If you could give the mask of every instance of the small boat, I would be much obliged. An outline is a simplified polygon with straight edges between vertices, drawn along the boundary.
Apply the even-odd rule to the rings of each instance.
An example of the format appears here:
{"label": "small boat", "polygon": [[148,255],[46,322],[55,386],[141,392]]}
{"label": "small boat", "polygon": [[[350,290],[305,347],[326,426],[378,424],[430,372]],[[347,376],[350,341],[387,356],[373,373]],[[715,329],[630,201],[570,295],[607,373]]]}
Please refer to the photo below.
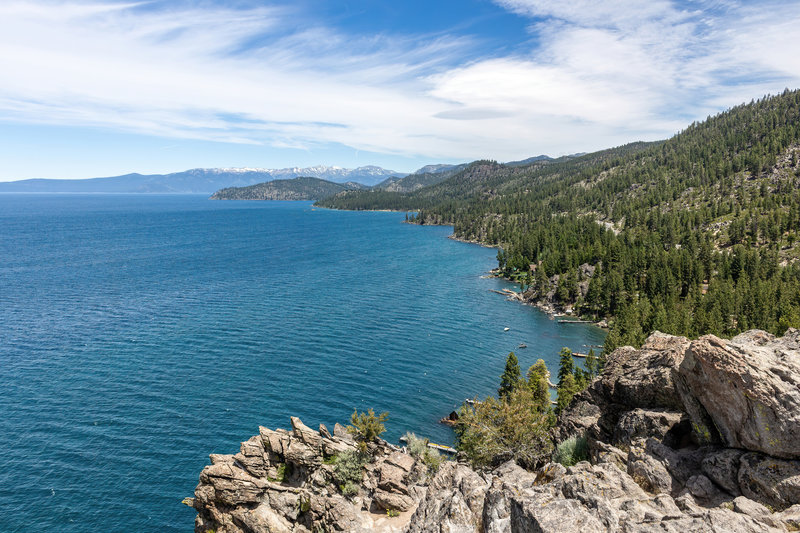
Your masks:
{"label": "small boat", "polygon": [[527,345],[524,343],[520,343],[518,346],[519,349],[522,349],[527,348]]}
{"label": "small boat", "polygon": [[510,330],[510,329],[509,327],[505,327],[504,330],[505,332],[506,330],[506,332]]}

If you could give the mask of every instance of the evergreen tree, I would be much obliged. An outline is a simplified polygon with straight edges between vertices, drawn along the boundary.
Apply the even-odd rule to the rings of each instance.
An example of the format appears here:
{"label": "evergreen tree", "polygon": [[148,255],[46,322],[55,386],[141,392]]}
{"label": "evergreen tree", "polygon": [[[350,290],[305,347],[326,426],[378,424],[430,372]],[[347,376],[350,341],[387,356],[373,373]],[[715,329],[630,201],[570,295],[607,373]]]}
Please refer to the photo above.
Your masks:
{"label": "evergreen tree", "polygon": [[[551,290],[549,276],[559,276],[555,293],[560,304],[571,305],[577,314],[607,319],[611,326],[602,357],[623,344],[639,345],[654,328],[666,333],[692,336],[713,333],[729,337],[754,326],[780,335],[800,318],[800,199],[798,159],[800,140],[800,91],[786,91],[780,95],[762,98],[693,124],[669,140],[651,143],[635,143],[582,156],[511,167],[491,161],[475,161],[441,182],[404,193],[381,191],[348,191],[320,203],[344,209],[397,209],[419,212],[418,223],[453,224],[455,237],[503,247],[497,261],[502,274],[519,284],[532,263],[537,266],[530,295],[545,299]],[[588,290],[581,301],[582,285],[588,278]],[[593,272],[580,267],[583,263],[593,267]]]}
{"label": "evergreen tree", "polygon": [[535,364],[530,367],[527,373],[527,383],[532,393],[534,406],[541,412],[548,410],[550,405],[550,396],[548,379],[550,375],[545,363],[542,359],[538,359]]}
{"label": "evergreen tree", "polygon": [[570,373],[565,376],[564,380],[560,382],[557,390],[556,409],[557,414],[560,414],[569,404],[576,393],[580,390],[575,381],[574,375]]}
{"label": "evergreen tree", "polygon": [[507,358],[504,372],[501,376],[501,382],[498,391],[498,395],[501,400],[506,399],[508,395],[519,387],[522,380],[521,376],[521,372],[517,357],[515,356],[514,352],[510,352]]}
{"label": "evergreen tree", "polygon": [[594,378],[598,373],[598,361],[593,349],[590,348],[585,363],[585,367],[588,373],[590,378]]}
{"label": "evergreen tree", "polygon": [[549,280],[543,263],[537,267],[534,279],[534,288],[537,294],[541,296],[545,294],[549,291]]}
{"label": "evergreen tree", "polygon": [[559,386],[564,381],[567,376],[571,376],[574,382],[574,362],[572,352],[569,348],[565,347],[560,352],[559,369],[558,374]]}

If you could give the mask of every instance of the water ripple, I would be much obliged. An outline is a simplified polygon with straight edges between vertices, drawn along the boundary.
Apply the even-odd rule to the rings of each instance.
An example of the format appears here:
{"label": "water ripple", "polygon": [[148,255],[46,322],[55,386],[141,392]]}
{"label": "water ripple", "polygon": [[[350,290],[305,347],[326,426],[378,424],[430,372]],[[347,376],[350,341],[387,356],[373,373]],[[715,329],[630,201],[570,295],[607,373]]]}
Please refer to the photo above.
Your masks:
{"label": "water ripple", "polygon": [[562,344],[575,348],[602,342],[602,332],[582,326],[563,327],[537,312],[489,292],[504,283],[479,277],[494,264],[494,251],[445,239],[450,229],[401,225],[402,214],[310,211],[306,203],[211,202],[199,197],[78,196],[0,195],[0,382],[5,390],[0,399],[0,504],[6,531],[193,531],[193,513],[179,501],[191,494],[210,453],[231,453],[261,425],[286,428],[289,415],[298,415],[311,426],[346,421],[354,409],[389,410],[386,438],[394,440],[407,430],[451,443],[451,430],[435,423],[467,396],[493,394],[507,354],[523,341],[531,347],[517,354],[524,369],[541,357],[554,366]]}

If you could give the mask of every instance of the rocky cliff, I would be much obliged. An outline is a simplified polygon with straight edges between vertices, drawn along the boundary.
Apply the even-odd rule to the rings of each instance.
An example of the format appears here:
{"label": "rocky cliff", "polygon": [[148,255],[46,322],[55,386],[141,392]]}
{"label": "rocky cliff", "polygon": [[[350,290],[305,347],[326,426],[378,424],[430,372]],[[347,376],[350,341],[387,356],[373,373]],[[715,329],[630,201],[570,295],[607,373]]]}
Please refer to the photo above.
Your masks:
{"label": "rocky cliff", "polygon": [[[754,330],[725,341],[709,335],[693,341],[654,332],[639,351],[625,346],[609,355],[605,371],[564,411],[552,436],[557,443],[574,436],[587,438],[590,459],[567,468],[553,462],[529,472],[510,461],[491,471],[477,472],[461,462],[445,462],[435,473],[404,451],[381,441],[369,444],[369,461],[361,473],[361,489],[346,497],[336,485],[330,459],[356,446],[338,425],[332,436],[323,426],[317,433],[293,418],[291,431],[261,429],[259,435],[243,443],[238,455],[211,455],[212,464],[204,469],[191,504],[198,510],[197,532],[357,531],[456,532],[514,533],[532,531],[800,531],[800,331],[790,330],[781,338]],[[288,465],[291,473],[277,482],[280,465]]]}

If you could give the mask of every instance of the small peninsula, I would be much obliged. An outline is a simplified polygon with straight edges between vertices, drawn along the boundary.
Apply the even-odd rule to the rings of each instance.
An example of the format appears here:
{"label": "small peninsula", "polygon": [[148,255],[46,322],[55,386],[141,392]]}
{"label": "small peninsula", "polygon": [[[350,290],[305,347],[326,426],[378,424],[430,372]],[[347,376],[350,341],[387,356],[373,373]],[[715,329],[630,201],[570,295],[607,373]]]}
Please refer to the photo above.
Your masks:
{"label": "small peninsula", "polygon": [[299,177],[294,179],[282,180],[275,180],[244,187],[234,187],[224,188],[213,194],[210,198],[214,200],[271,200],[294,201],[317,201],[344,191],[368,189],[367,186],[354,182],[336,183],[314,177]]}

